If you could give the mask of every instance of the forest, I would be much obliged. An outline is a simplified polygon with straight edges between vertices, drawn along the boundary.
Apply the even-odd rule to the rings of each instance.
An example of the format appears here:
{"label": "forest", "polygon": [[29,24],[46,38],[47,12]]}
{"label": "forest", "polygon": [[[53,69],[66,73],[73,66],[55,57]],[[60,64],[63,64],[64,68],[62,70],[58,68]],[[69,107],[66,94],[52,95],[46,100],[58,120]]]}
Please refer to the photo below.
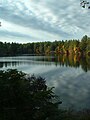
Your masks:
{"label": "forest", "polygon": [[[33,75],[29,76],[21,71],[19,71],[15,69],[10,69],[6,70],[1,70],[0,73],[0,120],[90,120],[90,109],[86,109],[79,111],[78,111],[71,109],[62,109],[61,107],[63,103],[63,102],[54,92],[54,87],[53,85],[50,89],[47,85],[45,79],[41,77],[37,77]],[[77,67],[81,65],[82,68],[87,72],[90,68],[90,63],[89,65],[90,57],[90,38],[86,35],[84,36],[83,36],[81,40],[69,40],[63,41],[65,40],[60,41],[56,40],[53,42],[48,41],[44,42],[30,43],[23,44],[17,43],[6,43],[0,42],[0,56],[12,56],[25,54],[46,55],[54,55],[58,56],[53,60],[57,66],[58,62],[58,60],[60,65],[67,65]],[[81,57],[82,55],[83,59],[79,59],[79,55]],[[0,68],[2,65],[2,63],[0,63]],[[48,62],[51,59],[47,59]],[[84,57],[88,56],[87,59]],[[4,64],[7,66],[7,63]],[[15,64],[14,62],[13,65]]]}
{"label": "forest", "polygon": [[35,42],[29,43],[20,44],[22,43],[17,43],[11,42],[13,43],[0,42],[0,56],[12,56],[26,54],[31,54],[46,55],[54,54],[59,55],[64,55],[62,54],[71,55],[78,55],[83,56],[87,55],[90,56],[90,36],[89,38],[87,35],[83,36],[81,40],[75,40],[77,39],[69,40],[60,40],[62,41],[56,40],[52,42],[48,41],[43,42],[39,42],[33,43]]}

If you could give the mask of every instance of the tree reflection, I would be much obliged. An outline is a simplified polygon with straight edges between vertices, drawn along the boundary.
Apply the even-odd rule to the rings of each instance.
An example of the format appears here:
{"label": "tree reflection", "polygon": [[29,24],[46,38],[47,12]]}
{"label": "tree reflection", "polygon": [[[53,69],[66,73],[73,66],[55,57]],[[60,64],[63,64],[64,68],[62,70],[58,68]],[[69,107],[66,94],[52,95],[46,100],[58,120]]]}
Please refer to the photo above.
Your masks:
{"label": "tree reflection", "polygon": [[[55,62],[56,67],[57,65],[69,67],[67,66],[72,67],[73,67],[77,68],[81,66],[82,69],[86,72],[90,70],[90,64],[89,60],[90,62],[90,57],[86,56],[82,57],[78,55],[58,55],[60,56],[56,56],[54,60],[53,58],[53,62]],[[51,61],[52,63],[52,58]]]}
{"label": "tree reflection", "polygon": [[18,66],[22,64],[35,65],[46,65],[44,66],[49,65],[47,66],[52,65],[52,63],[56,65],[54,66],[60,66],[73,67],[77,68],[80,67],[86,72],[90,70],[90,56],[83,56],[83,57],[79,55],[75,55],[71,54],[73,55],[69,55],[63,54],[65,55],[60,55],[56,56],[58,55],[54,56],[56,55],[52,56],[35,56],[30,58],[30,59],[27,57],[23,58],[20,62],[19,58],[17,58],[17,61],[12,61],[12,60],[9,62],[0,62],[0,68],[7,67],[14,67]]}
{"label": "tree reflection", "polygon": [[0,68],[12,66],[10,67],[13,67],[21,64],[21,62],[11,61],[9,62],[0,62]]}

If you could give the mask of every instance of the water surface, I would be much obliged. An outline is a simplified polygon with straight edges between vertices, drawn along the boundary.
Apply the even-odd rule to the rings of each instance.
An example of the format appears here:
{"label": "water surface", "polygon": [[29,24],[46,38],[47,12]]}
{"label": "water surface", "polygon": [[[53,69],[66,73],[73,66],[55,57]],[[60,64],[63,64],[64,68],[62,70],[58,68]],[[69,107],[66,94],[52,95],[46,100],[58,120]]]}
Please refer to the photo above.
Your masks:
{"label": "water surface", "polygon": [[65,107],[66,108],[70,107],[74,109],[79,109],[90,108],[90,62],[90,58],[84,58],[82,59],[78,56],[79,57],[75,56],[54,56],[17,56],[13,57],[0,57],[0,70],[11,69],[17,69],[29,74],[33,74],[44,77],[46,80],[46,84],[47,82],[48,86],[55,87],[55,93],[58,94],[63,103],[62,103],[61,107]]}

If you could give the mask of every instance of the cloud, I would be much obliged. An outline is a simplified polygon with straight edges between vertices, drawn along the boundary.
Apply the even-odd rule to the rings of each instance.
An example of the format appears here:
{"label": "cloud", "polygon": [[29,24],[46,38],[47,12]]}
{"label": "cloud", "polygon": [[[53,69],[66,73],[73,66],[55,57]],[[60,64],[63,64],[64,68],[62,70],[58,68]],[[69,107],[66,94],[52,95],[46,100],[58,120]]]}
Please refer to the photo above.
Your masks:
{"label": "cloud", "polygon": [[[63,1],[59,0],[58,1],[52,0],[44,0],[46,1],[38,0],[27,0],[23,1],[19,0],[12,1],[14,0],[4,0],[6,1],[1,2],[0,9],[0,18],[2,21],[7,21],[9,24],[23,27],[23,29],[27,29],[33,34],[35,35],[32,38],[29,34],[29,32],[26,33],[28,33],[27,38],[25,34],[22,29],[21,31],[21,35],[20,33],[17,32],[14,34],[11,33],[12,36],[15,37],[15,34],[20,37],[20,34],[22,38],[22,36],[25,35],[24,38],[26,37],[26,39],[30,37],[30,40],[34,40],[33,38],[37,39],[37,41],[41,40],[42,38],[42,41],[45,40],[63,39],[80,38],[85,34],[89,35],[89,32],[90,28],[88,27],[90,18],[89,11],[86,9],[81,8],[79,4],[80,4],[78,0],[68,0],[68,2],[64,0]],[[35,34],[31,32],[37,31],[36,34]],[[10,29],[6,30],[9,31],[9,30]],[[41,36],[41,37],[37,37],[39,36]],[[18,26],[17,28],[19,29]],[[44,37],[43,35],[44,33]],[[38,33],[38,36],[37,35]]]}
{"label": "cloud", "polygon": [[[37,39],[40,41],[44,40],[44,41],[48,39],[48,38],[54,40],[55,38],[55,36],[47,32],[39,30],[38,31],[32,28],[22,26],[12,23],[10,23],[6,21],[2,20],[3,21],[2,24],[2,28],[0,30],[0,34],[1,32],[0,37],[1,38],[10,38],[8,39],[12,38],[15,39],[16,37],[17,41],[16,39],[17,43],[19,38],[20,39],[24,39],[24,42],[31,42],[31,40],[36,41],[37,41]],[[58,34],[57,37],[59,38]]]}

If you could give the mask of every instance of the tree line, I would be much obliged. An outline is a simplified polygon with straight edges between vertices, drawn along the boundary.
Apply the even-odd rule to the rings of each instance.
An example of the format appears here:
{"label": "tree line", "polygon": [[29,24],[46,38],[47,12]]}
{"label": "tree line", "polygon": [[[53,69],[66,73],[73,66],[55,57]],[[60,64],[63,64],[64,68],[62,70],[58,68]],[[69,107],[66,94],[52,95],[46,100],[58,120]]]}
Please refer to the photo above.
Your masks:
{"label": "tree line", "polygon": [[71,40],[67,40],[63,41],[65,40],[59,41],[55,40],[54,42],[47,41],[43,42],[29,43],[24,44],[16,43],[6,43],[0,42],[0,56],[9,56],[14,55],[29,54],[39,54],[37,55],[42,54],[46,55],[49,54],[54,54],[58,55],[62,54],[61,55],[65,54],[67,55],[71,54],[75,55],[73,54],[78,55],[86,55],[86,54],[90,55],[90,36],[89,38],[86,34],[85,36],[83,36],[81,40],[77,40],[75,39]]}

